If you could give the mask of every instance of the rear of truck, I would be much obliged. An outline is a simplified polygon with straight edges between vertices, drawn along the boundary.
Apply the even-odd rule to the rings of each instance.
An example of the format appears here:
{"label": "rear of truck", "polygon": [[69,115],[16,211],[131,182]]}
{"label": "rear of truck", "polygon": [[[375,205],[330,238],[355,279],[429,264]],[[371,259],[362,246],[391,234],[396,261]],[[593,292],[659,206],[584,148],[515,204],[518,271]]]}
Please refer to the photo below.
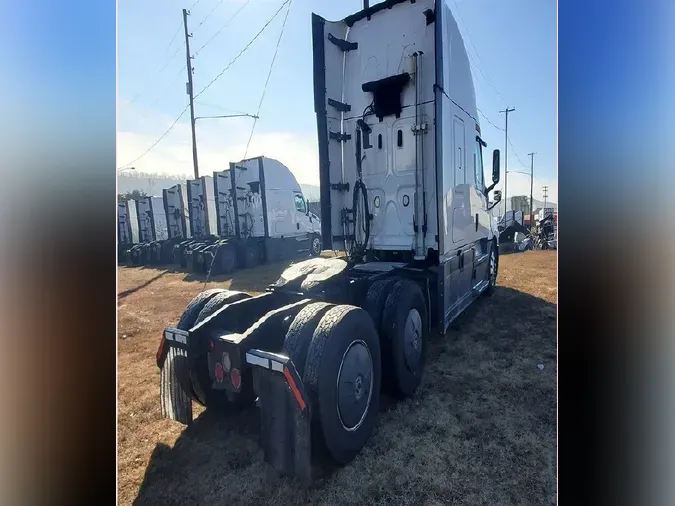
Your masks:
{"label": "rear of truck", "polygon": [[166,328],[156,359],[161,371],[161,395],[163,415],[186,424],[192,422],[192,402],[233,411],[255,403],[260,411],[264,459],[281,473],[311,480],[312,456],[320,453],[343,465],[353,459],[370,438],[377,414],[381,387],[399,398],[413,395],[420,383],[425,359],[424,336],[430,327],[430,286],[425,271],[408,265],[414,258],[424,259],[438,250],[434,131],[437,4],[447,10],[443,0],[388,0],[334,23],[313,14],[312,25],[314,54],[315,92],[321,171],[322,231],[324,248],[350,251],[352,259],[368,250],[378,255],[399,255],[401,261],[354,264],[339,258],[317,258],[291,265],[265,293],[255,296],[216,289],[201,293],[188,306],[176,328]]}

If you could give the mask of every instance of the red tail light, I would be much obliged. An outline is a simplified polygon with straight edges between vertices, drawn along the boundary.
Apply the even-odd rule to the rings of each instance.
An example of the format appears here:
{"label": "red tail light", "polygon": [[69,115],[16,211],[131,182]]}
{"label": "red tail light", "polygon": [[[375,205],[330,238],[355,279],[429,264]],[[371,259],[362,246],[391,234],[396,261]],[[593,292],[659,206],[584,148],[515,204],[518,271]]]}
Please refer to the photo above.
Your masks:
{"label": "red tail light", "polygon": [[165,343],[165,339],[164,335],[162,335],[159,346],[156,355],[157,366],[161,368],[161,360],[163,355]]}
{"label": "red tail light", "polygon": [[232,368],[230,373],[230,377],[232,382],[232,385],[238,390],[241,385],[241,376],[239,370],[235,368]]}

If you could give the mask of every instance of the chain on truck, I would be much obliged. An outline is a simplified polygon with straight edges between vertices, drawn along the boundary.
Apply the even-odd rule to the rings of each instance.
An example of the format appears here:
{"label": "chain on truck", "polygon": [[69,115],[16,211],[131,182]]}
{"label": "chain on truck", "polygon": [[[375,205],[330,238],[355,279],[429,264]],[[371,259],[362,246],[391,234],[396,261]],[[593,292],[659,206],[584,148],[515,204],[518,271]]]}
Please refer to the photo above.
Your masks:
{"label": "chain on truck", "polygon": [[[165,329],[157,354],[161,380],[162,415],[185,424],[192,423],[192,402],[231,413],[255,404],[260,413],[264,459],[281,473],[311,480],[312,457],[321,453],[344,465],[354,458],[370,438],[377,415],[381,391],[400,398],[414,395],[421,382],[430,332],[444,334],[450,323],[477,298],[494,290],[498,268],[497,233],[489,213],[488,196],[499,180],[499,150],[493,151],[491,184],[483,179],[483,148],[469,63],[459,30],[444,0],[385,0],[334,23],[312,14],[314,97],[318,134],[323,249],[346,250],[347,258],[314,258],[291,265],[260,295],[217,289],[204,291],[189,303],[175,328]],[[501,195],[495,191],[492,201],[499,202]]]}

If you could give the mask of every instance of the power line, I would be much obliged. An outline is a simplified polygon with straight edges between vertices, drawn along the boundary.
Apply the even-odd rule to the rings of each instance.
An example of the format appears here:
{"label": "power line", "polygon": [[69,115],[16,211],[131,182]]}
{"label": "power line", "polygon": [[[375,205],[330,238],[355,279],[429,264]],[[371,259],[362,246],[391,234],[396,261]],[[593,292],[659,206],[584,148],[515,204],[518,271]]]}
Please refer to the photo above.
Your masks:
{"label": "power line", "polygon": [[[191,7],[187,9],[187,10],[189,14],[191,10],[198,4],[200,0],[196,0],[192,5]],[[182,25],[181,26],[182,28]]]}
{"label": "power line", "polygon": [[212,9],[205,17],[195,28],[192,33],[194,34],[204,23],[215,11],[222,3],[225,0],[219,0]]}
{"label": "power line", "polygon": [[[456,1],[457,0],[453,0],[454,5],[455,3],[456,8],[455,10],[463,24],[467,35],[467,39],[473,48],[475,52],[477,58],[480,62],[484,64],[476,47],[471,39],[470,31],[469,31],[467,23],[464,20],[462,16],[458,5]],[[504,98],[494,85],[491,80],[487,74],[487,71],[483,72],[483,71],[477,63],[472,59],[470,55],[467,50],[467,54],[476,66],[481,73],[485,77],[486,81],[493,89],[501,99],[504,102],[506,102]]]}
{"label": "power line", "polygon": [[218,31],[214,34],[199,48],[193,53],[193,58],[195,58],[199,52],[203,49],[218,36],[241,11],[251,0],[246,0],[244,4],[234,13]]}
{"label": "power line", "polygon": [[246,147],[243,159],[246,159],[248,151],[255,129],[266,92],[268,86],[280,45],[292,3],[292,0],[289,1],[289,2],[277,42],[266,80],[260,100],[252,127]]}
{"label": "power line", "polygon": [[176,50],[173,54],[166,62],[153,76],[146,84],[138,94],[130,101],[128,105],[130,105],[143,95],[143,93],[147,90],[149,85],[164,71],[173,60],[179,52],[184,46],[186,44],[182,43]]}
{"label": "power line", "polygon": [[186,105],[185,107],[167,130],[152,144],[149,148],[136,158],[130,162],[119,167],[118,166],[118,170],[129,166],[133,164],[139,160],[143,157],[149,152],[171,131],[183,115],[188,109],[189,105]]}
{"label": "power line", "polygon": [[292,0],[285,0],[276,12],[265,24],[255,36],[251,40],[234,58],[222,71],[218,74],[198,93],[194,96],[194,100],[195,99],[205,92],[208,88],[212,85],[231,67],[262,33],[276,17],[280,13],[284,6]]}
{"label": "power line", "polygon": [[504,131],[504,129],[500,127],[499,127],[488,118],[480,109],[476,108],[479,113],[482,116],[487,120],[489,124],[490,124],[495,128],[501,131]]}
{"label": "power line", "polygon": [[516,157],[523,167],[527,168],[527,165],[524,163],[515,149],[515,148],[510,138],[510,137],[507,136],[508,141],[511,146],[513,151],[516,156]]}

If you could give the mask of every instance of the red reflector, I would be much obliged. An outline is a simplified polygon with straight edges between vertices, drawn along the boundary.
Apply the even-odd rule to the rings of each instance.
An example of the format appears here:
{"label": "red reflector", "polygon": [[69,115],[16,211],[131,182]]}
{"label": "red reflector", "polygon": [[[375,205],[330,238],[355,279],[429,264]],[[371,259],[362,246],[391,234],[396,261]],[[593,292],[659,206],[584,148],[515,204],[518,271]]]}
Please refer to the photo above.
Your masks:
{"label": "red reflector", "polygon": [[239,370],[235,368],[232,368],[230,373],[232,384],[235,388],[239,388],[241,384],[241,378]]}
{"label": "red reflector", "polygon": [[212,350],[214,347],[215,346],[213,341],[211,341],[210,340],[209,345]]}
{"label": "red reflector", "polygon": [[216,363],[215,370],[215,376],[218,383],[222,383],[224,378],[224,371],[222,366],[220,363]]}
{"label": "red reflector", "polygon": [[160,365],[160,361],[163,354],[164,347],[165,343],[165,338],[163,335],[160,341],[159,347],[156,354],[156,360],[158,364],[158,366]]}

